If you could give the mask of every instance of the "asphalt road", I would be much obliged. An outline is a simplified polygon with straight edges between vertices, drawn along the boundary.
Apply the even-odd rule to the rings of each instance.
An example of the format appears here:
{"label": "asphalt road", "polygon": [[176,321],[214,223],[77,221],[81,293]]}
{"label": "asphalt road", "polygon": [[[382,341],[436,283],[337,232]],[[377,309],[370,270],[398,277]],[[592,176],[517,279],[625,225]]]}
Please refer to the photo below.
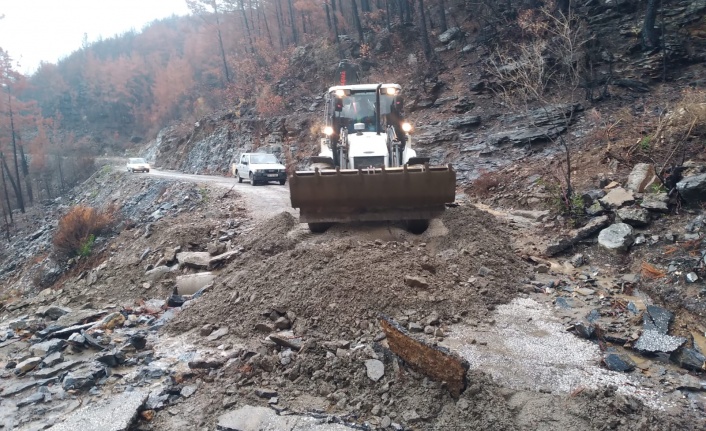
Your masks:
{"label": "asphalt road", "polygon": [[[282,186],[275,182],[264,185],[253,186],[246,181],[242,183],[238,183],[237,179],[233,178],[218,176],[185,174],[180,172],[159,170],[151,169],[147,175],[158,177],[167,178],[209,185],[224,189],[232,189],[243,197],[248,208],[251,212],[254,218],[265,219],[283,211],[288,211],[298,217],[298,210],[291,207],[289,191],[289,185]],[[143,175],[137,173],[134,175]]]}

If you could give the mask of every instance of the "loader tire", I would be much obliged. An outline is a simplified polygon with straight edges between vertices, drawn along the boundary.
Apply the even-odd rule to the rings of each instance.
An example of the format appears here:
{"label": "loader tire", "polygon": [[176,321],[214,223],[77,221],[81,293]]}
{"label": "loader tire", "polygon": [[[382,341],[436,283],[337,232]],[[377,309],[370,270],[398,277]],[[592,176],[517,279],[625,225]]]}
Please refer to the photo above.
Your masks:
{"label": "loader tire", "polygon": [[418,235],[424,233],[428,229],[429,225],[429,220],[418,219],[420,220],[408,220],[406,223],[406,228],[410,233]]}
{"label": "loader tire", "polygon": [[309,230],[313,233],[324,233],[330,226],[331,228],[331,223],[308,223]]}

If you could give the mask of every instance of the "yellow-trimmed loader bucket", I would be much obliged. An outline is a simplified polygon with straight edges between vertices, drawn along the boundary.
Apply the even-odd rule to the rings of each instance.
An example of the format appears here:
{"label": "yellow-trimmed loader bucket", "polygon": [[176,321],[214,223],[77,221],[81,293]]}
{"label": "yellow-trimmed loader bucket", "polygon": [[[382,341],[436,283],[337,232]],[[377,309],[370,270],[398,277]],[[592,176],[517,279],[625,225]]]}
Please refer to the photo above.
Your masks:
{"label": "yellow-trimmed loader bucket", "polygon": [[300,210],[300,223],[320,223],[364,221],[427,220],[440,216],[445,208],[445,204],[454,202],[456,189],[456,174],[451,165],[433,167],[421,166],[375,169],[297,171],[289,178],[291,202],[292,206]]}

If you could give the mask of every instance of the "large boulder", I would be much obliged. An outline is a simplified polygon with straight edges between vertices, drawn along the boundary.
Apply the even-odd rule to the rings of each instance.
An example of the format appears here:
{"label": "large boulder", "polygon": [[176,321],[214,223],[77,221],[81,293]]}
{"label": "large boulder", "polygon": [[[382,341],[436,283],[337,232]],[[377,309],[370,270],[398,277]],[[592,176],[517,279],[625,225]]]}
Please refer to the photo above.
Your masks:
{"label": "large boulder", "polygon": [[657,179],[653,165],[646,163],[638,163],[633,169],[628,178],[626,188],[632,192],[641,193],[645,192],[650,186],[659,182],[658,177]]}
{"label": "large boulder", "polygon": [[706,201],[706,174],[701,174],[684,178],[676,184],[676,188],[683,199],[689,204],[696,205],[702,202]]}
{"label": "large boulder", "polygon": [[616,214],[622,222],[630,225],[634,227],[644,227],[648,225],[649,221],[649,214],[648,210],[641,208],[621,208],[617,210]]}
{"label": "large boulder", "polygon": [[625,223],[616,223],[600,231],[598,238],[598,244],[610,251],[617,253],[623,253],[627,251],[634,241],[633,230],[631,226]]}

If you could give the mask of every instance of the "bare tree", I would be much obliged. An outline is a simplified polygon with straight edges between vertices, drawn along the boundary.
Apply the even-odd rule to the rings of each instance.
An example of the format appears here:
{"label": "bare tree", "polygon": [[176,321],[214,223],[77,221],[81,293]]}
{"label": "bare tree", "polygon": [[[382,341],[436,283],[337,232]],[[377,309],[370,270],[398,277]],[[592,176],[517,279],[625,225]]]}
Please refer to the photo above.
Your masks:
{"label": "bare tree", "polygon": [[658,10],[659,2],[658,0],[648,0],[642,31],[642,42],[644,50],[651,50],[659,47],[659,35],[657,29],[655,29],[656,19]]}
{"label": "bare tree", "polygon": [[194,14],[199,15],[205,20],[204,14],[206,13],[206,6],[210,7],[213,11],[215,19],[217,38],[224,71],[224,76],[227,83],[231,83],[231,78],[223,42],[219,12],[219,6],[216,0],[185,0],[189,8]]}
{"label": "bare tree", "polygon": [[[559,115],[563,123],[563,129],[567,130],[573,121],[582,83],[585,77],[585,65],[586,45],[591,39],[583,23],[570,8],[567,14],[556,13],[546,8],[541,8],[536,13],[530,27],[526,29],[535,36],[530,42],[498,50],[494,58],[489,61],[489,70],[502,84],[498,93],[507,105],[523,110],[528,113],[537,109],[547,115]],[[572,149],[569,137],[561,133],[556,136],[545,136],[563,147],[565,159],[561,167],[561,197],[566,209],[570,211],[574,210],[572,200],[573,190],[571,174],[572,168]],[[527,115],[530,121],[533,116]]]}
{"label": "bare tree", "polygon": [[427,29],[425,8],[424,5],[424,0],[418,0],[419,15],[420,23],[420,35],[422,42],[425,57],[427,61],[431,61],[432,57],[432,49]]}

